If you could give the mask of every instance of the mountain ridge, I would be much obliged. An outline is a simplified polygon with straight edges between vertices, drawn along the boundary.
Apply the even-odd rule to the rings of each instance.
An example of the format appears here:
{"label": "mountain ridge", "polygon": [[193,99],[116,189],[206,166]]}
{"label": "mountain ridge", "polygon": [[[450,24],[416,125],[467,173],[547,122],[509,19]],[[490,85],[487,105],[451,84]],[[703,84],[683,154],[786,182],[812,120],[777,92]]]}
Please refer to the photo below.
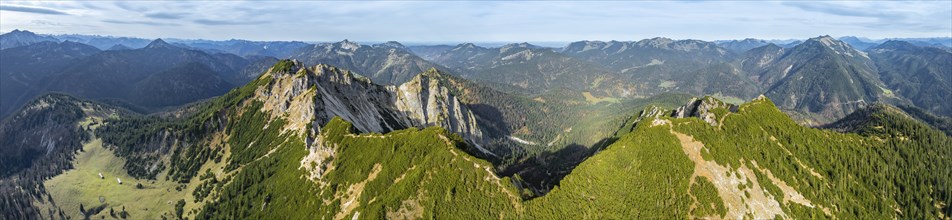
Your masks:
{"label": "mountain ridge", "polygon": [[523,42],[484,48],[467,42],[454,46],[416,48],[392,41],[367,46],[348,40],[323,44],[156,39],[139,49],[105,50],[72,41],[46,41],[2,50],[4,82],[48,81],[70,91],[50,94],[38,89],[35,98],[0,122],[0,204],[2,218],[93,219],[110,217],[139,219],[384,218],[505,218],[510,219],[747,218],[942,219],[950,217],[952,137],[952,119],[938,115],[945,106],[943,79],[947,50],[891,40],[865,50],[829,36],[817,36],[789,48],[766,41],[749,40],[754,49],[725,48],[722,43],[658,37],[636,41],[579,41],[562,48],[541,47]]}
{"label": "mountain ridge", "polygon": [[[282,60],[253,82],[209,103],[210,108],[195,113],[200,124],[190,119],[187,126],[205,130],[188,136],[188,129],[174,126],[146,132],[159,135],[170,132],[166,141],[192,139],[170,147],[171,159],[159,167],[168,167],[171,180],[181,181],[192,194],[184,194],[183,207],[193,212],[174,214],[172,204],[150,208],[157,214],[129,208],[134,216],[188,216],[200,218],[219,216],[250,217],[276,214],[343,217],[364,216],[454,216],[458,215],[496,217],[499,213],[516,218],[651,216],[792,217],[817,215],[847,217],[898,216],[891,205],[900,204],[907,216],[931,216],[930,211],[917,212],[907,207],[936,208],[932,205],[916,206],[923,199],[943,199],[944,191],[928,193],[922,187],[909,192],[919,196],[911,198],[895,196],[899,187],[910,187],[913,183],[891,180],[886,199],[873,199],[870,212],[857,212],[866,206],[854,204],[857,198],[869,198],[874,194],[851,194],[838,190],[844,187],[864,190],[861,186],[885,177],[858,171],[878,166],[882,161],[846,153],[812,152],[821,158],[804,157],[810,152],[797,144],[816,138],[852,146],[879,142],[870,137],[834,133],[800,126],[788,118],[767,98],[762,96],[746,104],[733,107],[711,97],[696,99],[670,114],[648,114],[620,139],[584,161],[547,194],[528,201],[520,199],[519,176],[499,177],[489,163],[468,154],[467,140],[448,129],[414,127],[382,133],[372,132],[374,114],[361,114],[356,123],[345,122],[340,116],[355,118],[347,109],[326,105],[324,112],[337,112],[322,124],[321,117],[309,117],[308,99],[328,103],[340,98],[325,96],[331,91],[352,86],[368,88],[367,99],[374,100],[375,91],[409,91],[395,86],[379,86],[358,75],[326,65],[305,68],[301,62]],[[105,121],[94,137],[110,144],[117,154],[138,161],[149,159],[126,155],[132,146],[121,144],[113,136],[124,123],[122,117]],[[414,80],[399,87],[432,88],[421,84],[439,85],[440,72],[428,71],[417,75]],[[827,164],[823,158],[845,154],[844,163],[862,167],[811,174],[812,170],[843,166],[839,163]],[[769,148],[738,148],[728,140],[745,140],[730,135],[757,134],[745,139],[760,146],[780,146]],[[651,195],[660,195],[675,200],[660,207],[654,202],[622,202],[627,201],[653,201]],[[453,198],[452,210],[431,201],[442,196]],[[288,203],[315,207],[306,212],[290,212]],[[902,173],[933,180],[940,174],[927,172]],[[157,177],[157,183],[143,183],[148,187],[183,186],[178,184],[169,185]],[[249,201],[257,211],[235,213]],[[917,122],[911,123],[931,135],[938,132]],[[952,140],[943,135],[930,137],[952,146]],[[57,204],[75,204],[54,193]],[[901,143],[901,137],[885,137],[888,144]],[[644,170],[640,172],[616,172],[629,166]],[[68,173],[51,178],[56,183],[72,176]],[[939,148],[934,156],[947,155],[951,149]],[[862,182],[840,181],[852,174]],[[690,146],[702,146],[694,158]],[[586,198],[603,206],[585,206]],[[61,192],[65,186],[55,185],[49,191]],[[286,190],[303,188],[318,194]],[[110,201],[124,204],[122,198],[109,197]],[[618,187],[621,182],[643,187]],[[80,169],[90,169],[88,164],[76,163]],[[749,202],[739,202],[746,191]],[[231,156],[215,159],[227,150]],[[789,149],[789,157],[776,148]],[[444,175],[427,175],[427,169]],[[910,165],[915,170],[927,169],[919,165]],[[793,163],[776,158],[792,157]],[[809,187],[833,183],[833,187]],[[791,175],[801,175],[800,183]],[[496,204],[489,207],[472,204]],[[718,181],[721,176],[732,181]],[[911,161],[934,161],[924,158]],[[717,171],[704,175],[703,170]],[[105,215],[85,212],[82,215]],[[704,209],[708,205],[721,208]],[[839,199],[832,194],[846,196]]]}

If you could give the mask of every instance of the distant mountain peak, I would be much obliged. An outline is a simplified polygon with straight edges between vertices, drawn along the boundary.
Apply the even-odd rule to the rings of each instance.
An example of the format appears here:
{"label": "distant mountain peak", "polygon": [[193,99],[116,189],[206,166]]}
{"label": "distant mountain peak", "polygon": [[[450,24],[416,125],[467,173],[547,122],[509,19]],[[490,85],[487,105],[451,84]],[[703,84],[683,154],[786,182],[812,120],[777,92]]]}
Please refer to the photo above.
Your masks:
{"label": "distant mountain peak", "polygon": [[752,38],[747,38],[740,41],[739,42],[751,44],[760,44],[765,45],[770,43],[764,40]]}
{"label": "distant mountain peak", "polygon": [[673,39],[662,37],[654,37],[656,38],[646,39],[638,42],[644,45],[655,46],[660,46],[669,44],[675,41],[671,40]]}
{"label": "distant mountain peak", "polygon": [[0,49],[12,48],[13,47],[23,46],[35,43],[44,41],[48,41],[59,42],[59,40],[55,38],[48,36],[38,35],[32,32],[25,30],[14,29],[13,31],[0,35]]}
{"label": "distant mountain peak", "polygon": [[470,43],[462,43],[457,46],[457,48],[462,48],[466,49],[477,48],[478,46],[474,45],[476,44]]}
{"label": "distant mountain peak", "polygon": [[116,44],[106,50],[128,50],[133,48],[127,46],[123,44]]}
{"label": "distant mountain peak", "polygon": [[719,43],[717,45],[729,50],[740,53],[769,44],[767,41],[759,39],[751,38],[746,38],[742,40],[732,40]]}
{"label": "distant mountain peak", "polygon": [[911,43],[905,41],[897,40],[889,40],[881,44],[871,48],[869,48],[873,50],[882,49],[901,49],[912,48],[916,48],[917,46]]}
{"label": "distant mountain peak", "polygon": [[487,49],[476,45],[472,43],[463,43],[459,44],[450,50],[451,51],[470,50],[480,50]]}
{"label": "distant mountain peak", "polygon": [[408,48],[402,44],[396,41],[386,41],[388,42],[372,45],[375,47],[387,47],[391,48],[402,49],[406,50]]}
{"label": "distant mountain peak", "polygon": [[523,42],[521,43],[513,43],[507,44],[503,47],[538,47],[527,42]]}
{"label": "distant mountain peak", "polygon": [[833,38],[828,35],[824,35],[824,36],[815,37],[815,38],[808,39],[808,41],[814,41],[823,43],[825,45],[830,46],[840,40],[837,40]]}
{"label": "distant mountain peak", "polygon": [[176,47],[168,43],[160,38],[158,38],[147,45],[145,48],[152,49],[161,49],[176,48]]}
{"label": "distant mountain peak", "polygon": [[540,48],[540,47],[530,44],[526,42],[522,42],[524,43],[515,43],[507,44],[503,46],[500,48],[500,52],[506,52],[512,49],[521,48],[533,49]]}
{"label": "distant mountain peak", "polygon": [[337,43],[336,45],[340,47],[342,49],[353,51],[355,51],[360,48],[361,45],[359,43],[345,39],[342,41]]}
{"label": "distant mountain peak", "polygon": [[808,47],[812,45],[822,45],[830,49],[835,53],[844,55],[852,57],[852,56],[857,55],[864,57],[868,57],[865,53],[856,49],[849,44],[831,37],[827,35],[817,37],[809,39],[800,45]]}
{"label": "distant mountain peak", "polygon": [[776,48],[783,49],[783,47],[774,43],[768,43],[765,45],[761,47]]}
{"label": "distant mountain peak", "polygon": [[12,31],[4,34],[2,35],[4,36],[8,36],[25,37],[40,37],[40,36],[34,33],[27,30],[22,30],[16,29]]}

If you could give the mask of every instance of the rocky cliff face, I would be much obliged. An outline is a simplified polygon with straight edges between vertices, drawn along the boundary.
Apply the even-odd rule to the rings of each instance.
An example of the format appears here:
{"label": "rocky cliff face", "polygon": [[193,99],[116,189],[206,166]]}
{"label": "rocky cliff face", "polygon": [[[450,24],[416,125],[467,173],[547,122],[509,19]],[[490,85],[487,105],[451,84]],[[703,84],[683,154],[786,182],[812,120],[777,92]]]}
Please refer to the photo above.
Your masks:
{"label": "rocky cliff face", "polygon": [[394,96],[394,104],[399,111],[407,114],[413,127],[421,127],[438,126],[461,135],[465,139],[476,145],[483,152],[492,154],[482,148],[479,144],[483,142],[484,138],[482,130],[477,124],[475,115],[451,93],[449,88],[442,84],[442,75],[437,71],[431,70],[418,75],[410,81],[397,87],[388,87]]}
{"label": "rocky cliff face", "polygon": [[264,110],[270,110],[273,117],[285,116],[289,120],[285,130],[303,131],[312,135],[308,137],[316,137],[322,126],[336,116],[353,123],[354,127],[361,132],[385,133],[390,131],[414,127],[440,126],[461,136],[484,153],[492,155],[492,153],[482,149],[480,144],[484,143],[483,130],[476,122],[474,114],[451,93],[451,89],[441,83],[442,73],[433,69],[420,74],[401,86],[385,86],[374,84],[370,80],[346,70],[323,64],[312,67],[304,67],[302,63],[295,61],[281,61],[290,67],[283,69],[278,68],[279,64],[260,77],[271,77],[270,82],[257,88],[254,99],[263,102]]}

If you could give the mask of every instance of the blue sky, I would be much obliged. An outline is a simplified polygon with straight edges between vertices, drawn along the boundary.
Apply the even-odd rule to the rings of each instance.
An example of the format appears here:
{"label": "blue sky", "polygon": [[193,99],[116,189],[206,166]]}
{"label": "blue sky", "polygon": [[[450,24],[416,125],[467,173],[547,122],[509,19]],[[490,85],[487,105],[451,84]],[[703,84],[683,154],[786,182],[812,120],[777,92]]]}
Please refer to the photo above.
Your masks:
{"label": "blue sky", "polygon": [[227,39],[329,41],[347,39],[366,42],[394,40],[404,42],[560,42],[583,40],[636,40],[660,36],[678,39],[695,39],[710,40],[752,38],[771,39],[809,38],[821,35],[842,36],[852,35],[872,38],[915,37],[952,37],[952,0],[922,2],[866,1],[800,1],[778,2],[734,1],[672,1],[546,2],[540,1],[518,2],[432,2],[386,1],[382,2],[246,1],[173,2],[155,1],[112,2],[108,1],[67,2],[0,1],[0,32],[24,29],[47,34],[77,33],[150,38]]}

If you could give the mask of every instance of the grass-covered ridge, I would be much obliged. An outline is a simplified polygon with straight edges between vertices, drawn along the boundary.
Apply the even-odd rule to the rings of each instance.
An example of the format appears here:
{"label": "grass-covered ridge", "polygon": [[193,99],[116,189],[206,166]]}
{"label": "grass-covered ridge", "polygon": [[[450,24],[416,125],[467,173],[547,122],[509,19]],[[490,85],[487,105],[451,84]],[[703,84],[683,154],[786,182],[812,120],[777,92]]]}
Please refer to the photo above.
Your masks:
{"label": "grass-covered ridge", "polygon": [[[499,179],[492,173],[490,164],[469,155],[458,148],[465,142],[456,135],[436,126],[422,130],[412,129],[396,131],[385,134],[354,134],[352,124],[336,117],[323,127],[320,144],[331,146],[337,149],[329,170],[316,181],[328,184],[318,184],[308,179],[300,161],[310,152],[298,136],[290,138],[268,155],[247,163],[231,182],[222,187],[217,200],[206,205],[197,217],[201,219],[236,218],[318,218],[335,219],[356,217],[374,219],[383,218],[468,218],[476,217],[495,218],[499,215],[514,217],[518,212],[515,208],[521,202],[507,179]],[[318,163],[308,163],[303,166],[318,166]]]}
{"label": "grass-covered ridge", "polygon": [[[755,218],[765,217],[803,218],[831,217],[838,218],[941,218],[949,216],[949,191],[952,187],[948,178],[951,169],[952,141],[948,136],[926,125],[895,113],[879,111],[870,118],[872,127],[891,131],[889,135],[871,134],[866,136],[805,127],[798,125],[777,109],[769,100],[764,98],[742,105],[737,112],[715,111],[719,118],[724,117],[722,126],[713,126],[698,118],[673,118],[665,116],[643,120],[632,132],[581,164],[547,195],[527,202],[529,214],[535,218],[590,218],[665,217],[674,218],[713,216]],[[699,157],[692,166],[688,146],[699,143]],[[726,173],[699,173],[698,169],[713,170],[719,167]],[[777,208],[752,208],[750,204],[763,204]],[[719,176],[714,179],[702,178],[697,174]],[[720,186],[712,189],[709,180]],[[696,178],[692,181],[692,169]]]}
{"label": "grass-covered ridge", "polygon": [[[459,136],[438,127],[400,130],[384,134],[355,134],[352,124],[336,117],[322,127],[319,136],[309,138],[304,134],[269,129],[281,127],[282,118],[271,119],[259,102],[245,102],[239,110],[228,113],[228,121],[219,132],[222,146],[194,145],[186,149],[213,149],[187,167],[196,174],[145,183],[147,194],[137,193],[133,187],[128,195],[158,195],[162,198],[181,198],[181,202],[174,201],[145,210],[142,206],[125,205],[132,216],[178,216],[201,219],[298,218],[515,218],[545,219],[562,218],[724,217],[843,218],[886,218],[895,217],[928,218],[947,216],[949,183],[943,174],[948,173],[949,137],[923,124],[884,111],[871,119],[888,121],[893,124],[876,123],[875,126],[893,126],[893,133],[862,136],[800,126],[783,114],[766,98],[741,105],[736,112],[713,109],[722,124],[715,126],[697,118],[673,118],[664,114],[643,119],[627,132],[618,134],[618,140],[582,163],[545,196],[524,200],[512,180],[497,177],[490,163],[467,154]],[[94,203],[96,197],[77,200],[62,200],[66,188],[56,187],[78,178],[73,174],[55,178],[52,190],[63,204]],[[319,148],[333,149],[321,162],[303,162]],[[121,207],[133,200],[110,194],[110,207]],[[182,161],[171,160],[170,170],[181,166]],[[309,172],[319,167],[323,172],[316,178]],[[89,179],[90,170],[83,170],[80,177]],[[764,204],[767,208],[759,210],[749,204]],[[109,170],[108,176],[123,175]],[[189,158],[182,153],[172,157]]]}
{"label": "grass-covered ridge", "polygon": [[[384,134],[370,133],[357,134],[352,123],[335,117],[322,125],[309,124],[302,130],[286,129],[288,123],[301,123],[288,114],[275,114],[254,96],[264,93],[262,86],[276,84],[267,72],[254,82],[217,99],[195,106],[181,118],[129,117],[107,120],[94,134],[106,147],[89,153],[115,153],[109,160],[124,165],[78,162],[79,172],[55,177],[54,200],[63,200],[70,210],[79,203],[93,203],[92,194],[101,194],[110,187],[93,188],[79,199],[69,199],[69,184],[87,181],[91,169],[110,169],[106,174],[145,183],[146,189],[122,188],[109,195],[109,207],[121,207],[138,196],[154,196],[149,201],[157,206],[146,211],[142,205],[129,205],[131,216],[185,217],[195,219],[240,219],[449,218],[584,219],[607,218],[866,218],[943,218],[949,216],[950,162],[952,142],[948,136],[889,107],[852,116],[851,130],[861,134],[838,132],[800,126],[784,114],[767,98],[757,99],[732,110],[711,96],[698,101],[708,102],[709,120],[671,117],[670,111],[644,115],[638,123],[626,110],[647,103],[669,103],[680,96],[663,96],[647,100],[577,105],[570,109],[557,109],[533,116],[565,116],[572,112],[592,113],[570,128],[552,127],[564,132],[556,139],[579,140],[586,138],[579,130],[598,131],[608,136],[601,146],[578,158],[583,161],[545,195],[533,198],[518,187],[526,176],[513,175],[512,179],[500,176],[492,163],[467,154],[464,139],[440,127],[403,129]],[[544,107],[546,102],[521,100]],[[540,126],[559,123],[547,121],[532,126]],[[622,122],[606,122],[607,116]],[[434,71],[425,76],[441,77]],[[541,163],[537,166],[566,166]],[[127,197],[117,196],[115,192],[124,192]]]}
{"label": "grass-covered ridge", "polygon": [[[520,202],[515,190],[508,179],[495,177],[490,163],[471,156],[462,151],[464,141],[458,136],[436,126],[421,130],[411,129],[392,132],[384,135],[374,134],[354,135],[350,123],[335,118],[324,127],[324,144],[333,144],[339,149],[332,164],[333,170],[329,171],[321,181],[333,183],[322,193],[325,200],[330,200],[332,205],[325,207],[330,211],[346,215],[352,210],[355,216],[359,212],[361,218],[438,218],[471,218],[475,217],[494,218],[505,216],[514,216],[519,212],[514,208]],[[353,187],[362,183],[362,193],[353,194]],[[346,205],[352,199],[352,204]]]}
{"label": "grass-covered ridge", "polygon": [[[771,171],[773,176],[796,190],[817,208],[810,208],[790,202],[782,206],[788,215],[806,217],[821,215],[831,215],[843,218],[936,218],[950,211],[947,205],[952,187],[948,177],[952,169],[952,139],[938,131],[899,113],[873,110],[879,112],[863,120],[871,121],[870,128],[888,130],[891,135],[885,136],[867,132],[862,135],[836,132],[800,126],[780,112],[768,99],[760,99],[741,106],[737,113],[728,114],[722,127],[710,126],[696,118],[672,119],[676,131],[691,135],[705,145],[714,160],[732,167],[758,167]],[[775,198],[785,198],[784,192],[766,187]],[[767,173],[759,172],[757,177],[762,181],[761,185],[771,185],[760,176]]]}

